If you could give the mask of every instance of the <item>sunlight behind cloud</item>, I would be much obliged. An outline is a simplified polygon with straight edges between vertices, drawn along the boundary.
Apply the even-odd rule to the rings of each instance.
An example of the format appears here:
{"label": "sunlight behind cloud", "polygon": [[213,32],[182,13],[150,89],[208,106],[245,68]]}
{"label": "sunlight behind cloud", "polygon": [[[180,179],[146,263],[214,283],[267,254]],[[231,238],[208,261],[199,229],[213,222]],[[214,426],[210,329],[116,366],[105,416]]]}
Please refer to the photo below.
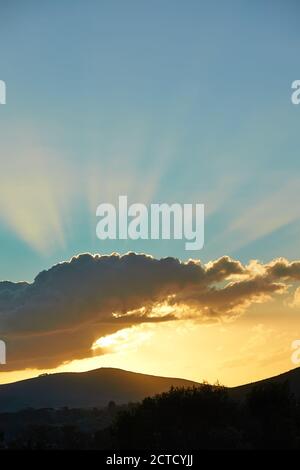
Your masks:
{"label": "sunlight behind cloud", "polygon": [[126,350],[131,349],[129,350],[135,349],[143,343],[148,340],[149,340],[153,333],[149,329],[148,325],[146,330],[143,325],[127,328],[120,330],[113,334],[101,337],[94,342],[91,349],[95,352],[98,350],[105,350],[106,353],[117,353]]}

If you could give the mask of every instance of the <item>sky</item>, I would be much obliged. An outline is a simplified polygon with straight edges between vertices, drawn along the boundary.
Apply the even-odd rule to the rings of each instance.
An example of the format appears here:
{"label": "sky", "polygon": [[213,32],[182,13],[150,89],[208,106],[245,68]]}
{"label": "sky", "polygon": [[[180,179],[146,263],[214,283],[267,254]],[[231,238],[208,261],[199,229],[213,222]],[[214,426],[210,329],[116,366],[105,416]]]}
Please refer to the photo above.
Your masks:
{"label": "sky", "polygon": [[[178,258],[184,264],[189,258],[200,259],[203,267],[227,255],[249,269],[247,274],[229,272],[219,287],[258,275],[249,261],[259,260],[260,276],[266,277],[271,261],[283,256],[288,264],[299,258],[300,211],[298,201],[300,178],[299,147],[298,143],[300,108],[291,103],[291,83],[299,77],[299,2],[274,0],[184,1],[54,0],[50,2],[0,0],[0,77],[7,85],[7,103],[0,108],[0,279],[14,284],[3,284],[0,299],[0,337],[8,341],[8,362],[20,361],[20,368],[0,372],[0,383],[35,375],[48,369],[48,361],[27,361],[28,352],[42,354],[32,338],[51,338],[54,330],[72,336],[77,317],[68,325],[48,321],[55,309],[48,298],[54,294],[33,280],[45,269],[52,276],[52,267],[82,253],[144,253],[158,260],[163,257]],[[196,305],[200,315],[184,315],[174,321],[133,321],[117,327],[103,322],[78,356],[71,350],[55,364],[55,370],[85,370],[105,365],[161,375],[174,375],[200,381],[204,379],[235,385],[284,371],[295,366],[290,362],[290,344],[298,335],[297,275],[277,279],[288,291],[278,294],[262,291],[223,311],[203,320],[203,309],[208,308],[203,298]],[[200,252],[186,251],[183,240],[101,241],[96,237],[96,207],[102,202],[114,203],[125,193],[131,203],[205,203],[205,245]],[[33,307],[36,317],[25,309],[24,320],[29,326],[26,335],[12,312],[23,310],[24,302]],[[143,300],[151,309],[169,301],[155,290],[155,303],[148,292]],[[65,305],[66,316],[85,300],[82,296]],[[91,346],[102,337],[101,355],[94,349],[90,358]],[[195,308],[193,295],[183,305]],[[276,281],[267,278],[268,286]],[[170,286],[167,274],[163,279]],[[20,360],[20,350],[26,359]]]}

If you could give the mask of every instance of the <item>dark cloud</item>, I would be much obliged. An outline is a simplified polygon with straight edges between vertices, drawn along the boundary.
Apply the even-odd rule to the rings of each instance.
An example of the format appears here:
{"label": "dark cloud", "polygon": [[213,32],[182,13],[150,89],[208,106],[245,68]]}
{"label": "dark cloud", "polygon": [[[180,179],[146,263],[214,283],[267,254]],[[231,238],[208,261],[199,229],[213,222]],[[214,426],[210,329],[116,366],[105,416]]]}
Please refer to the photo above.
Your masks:
{"label": "dark cloud", "polygon": [[270,277],[285,279],[295,280],[300,280],[300,261],[296,261],[290,262],[284,258],[280,258],[273,261],[266,266],[266,274]]}
{"label": "dark cloud", "polygon": [[[300,262],[290,263],[282,258],[267,265],[258,265],[260,270],[253,270],[252,266],[243,266],[239,261],[233,260],[226,256],[205,265],[195,261],[181,262],[174,258],[157,259],[143,254],[130,253],[123,256],[116,254],[106,256],[82,254],[39,274],[32,284],[4,282],[0,283],[0,338],[6,340],[8,347],[8,364],[1,370],[14,370],[29,367],[48,368],[58,366],[61,362],[92,356],[91,347],[95,340],[104,335],[113,333],[124,327],[146,322],[173,321],[182,317],[182,312],[190,310],[190,317],[203,321],[210,317],[235,316],[253,302],[260,302],[277,293],[282,293],[286,287],[286,280],[300,280]],[[161,304],[173,307],[173,311],[163,315],[157,307]]]}

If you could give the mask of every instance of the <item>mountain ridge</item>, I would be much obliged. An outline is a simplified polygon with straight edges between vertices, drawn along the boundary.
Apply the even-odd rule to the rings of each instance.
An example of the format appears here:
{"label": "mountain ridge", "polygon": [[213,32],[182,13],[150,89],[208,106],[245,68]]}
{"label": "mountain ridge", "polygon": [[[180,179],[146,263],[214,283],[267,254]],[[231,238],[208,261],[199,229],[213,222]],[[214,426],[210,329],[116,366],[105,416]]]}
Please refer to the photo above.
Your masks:
{"label": "mountain ridge", "polygon": [[[39,409],[44,408],[83,408],[104,407],[111,401],[120,404],[140,401],[145,397],[168,391],[171,386],[178,387],[185,387],[200,386],[199,382],[173,377],[164,377],[108,367],[103,367],[83,372],[68,372],[48,374],[11,383],[0,385],[0,412],[9,412],[29,408]],[[242,399],[254,386],[288,381],[291,391],[300,399],[300,367],[272,377],[234,387],[228,387],[229,395],[235,399]]]}
{"label": "mountain ridge", "polygon": [[156,376],[107,367],[83,372],[71,372],[48,374],[7,384],[0,385],[0,412],[7,411],[16,411],[26,408],[59,408],[63,407],[84,408],[101,407],[106,406],[109,401],[114,401],[118,404],[139,401],[148,396],[170,390],[171,386],[187,387],[200,385],[196,382],[178,378]]}

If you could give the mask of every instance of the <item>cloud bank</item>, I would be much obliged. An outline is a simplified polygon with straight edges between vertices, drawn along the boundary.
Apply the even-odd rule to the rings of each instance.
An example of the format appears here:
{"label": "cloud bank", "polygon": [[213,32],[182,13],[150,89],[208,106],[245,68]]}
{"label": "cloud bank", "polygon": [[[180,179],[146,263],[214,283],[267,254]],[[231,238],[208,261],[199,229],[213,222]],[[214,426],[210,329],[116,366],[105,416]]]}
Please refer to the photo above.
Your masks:
{"label": "cloud bank", "polygon": [[[19,370],[25,368],[51,368],[71,360],[89,357],[96,353],[91,347],[99,337],[115,333],[124,328],[150,322],[174,321],[186,318],[201,322],[231,319],[245,311],[251,304],[264,302],[286,292],[290,284],[300,280],[300,261],[289,262],[281,257],[267,264],[252,261],[247,266],[226,256],[206,264],[193,260],[182,262],[174,258],[157,259],[144,254],[129,253],[122,256],[117,254],[101,255],[82,254],[38,274],[33,283],[0,282],[0,337],[7,342],[8,364],[0,370]],[[97,354],[103,353],[99,347]]]}

